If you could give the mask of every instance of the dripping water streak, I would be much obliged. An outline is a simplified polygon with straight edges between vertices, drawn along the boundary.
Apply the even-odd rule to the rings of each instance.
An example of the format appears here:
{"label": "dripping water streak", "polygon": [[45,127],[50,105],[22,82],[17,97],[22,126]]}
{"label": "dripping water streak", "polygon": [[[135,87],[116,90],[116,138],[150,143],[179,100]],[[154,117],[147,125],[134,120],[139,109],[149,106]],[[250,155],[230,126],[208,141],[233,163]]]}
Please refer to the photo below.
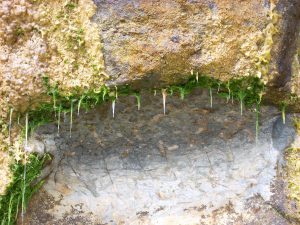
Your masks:
{"label": "dripping water streak", "polygon": [[10,109],[9,122],[9,143],[11,143],[11,135],[12,121],[13,108]]}
{"label": "dripping water streak", "polygon": [[241,100],[240,103],[240,113],[242,117],[243,115],[243,100]]}
{"label": "dripping water streak", "polygon": [[230,88],[228,88],[228,92],[227,103],[229,102],[231,96],[231,92]]}
{"label": "dripping water streak", "polygon": [[26,182],[27,164],[27,160],[26,162],[28,143],[28,113],[26,113],[25,124],[25,140],[24,157],[24,170],[23,179],[22,196],[21,215],[22,221],[22,225],[24,221],[25,207],[25,198],[26,186]]}
{"label": "dripping water streak", "polygon": [[210,86],[209,90],[210,98],[210,106],[212,109],[213,105],[213,100],[212,93],[212,89]]}
{"label": "dripping water streak", "polygon": [[79,117],[80,113],[80,109],[83,98],[83,96],[82,96],[79,101],[78,103],[77,114]]}
{"label": "dripping water streak", "polygon": [[116,85],[115,87],[115,94],[116,100],[118,97],[118,90]]}
{"label": "dripping water streak", "polygon": [[137,104],[138,112],[140,110],[140,106],[141,106],[139,99]]}
{"label": "dripping water streak", "polygon": [[113,100],[112,103],[112,113],[114,119],[115,116],[115,100]]}
{"label": "dripping water streak", "polygon": [[140,95],[136,95],[137,105],[138,112],[140,110],[141,104],[141,96]]}
{"label": "dripping water streak", "polygon": [[164,89],[162,90],[163,102],[163,110],[165,116],[166,113],[166,100],[167,94],[166,89]]}
{"label": "dripping water streak", "polygon": [[70,139],[72,134],[73,119],[73,102],[71,99],[71,103],[70,116],[70,126],[69,133]]}
{"label": "dripping water streak", "polygon": [[285,112],[285,108],[283,108],[282,111],[282,120],[283,124],[285,124],[286,118]]}

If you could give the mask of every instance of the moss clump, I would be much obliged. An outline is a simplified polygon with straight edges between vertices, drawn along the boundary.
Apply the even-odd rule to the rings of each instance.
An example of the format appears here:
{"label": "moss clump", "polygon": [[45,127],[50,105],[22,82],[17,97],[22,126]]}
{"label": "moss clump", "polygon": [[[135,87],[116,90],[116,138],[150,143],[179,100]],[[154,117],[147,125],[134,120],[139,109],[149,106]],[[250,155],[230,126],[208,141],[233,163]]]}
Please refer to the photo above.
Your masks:
{"label": "moss clump", "polygon": [[[29,125],[29,130],[31,131],[36,127],[42,124],[52,122],[60,117],[54,117],[62,112],[70,113],[73,104],[73,108],[77,107],[78,112],[82,108],[87,110],[103,103],[103,102],[115,100],[118,96],[134,96],[137,100],[138,110],[140,107],[141,99],[140,90],[134,89],[129,85],[125,85],[117,87],[108,87],[104,85],[101,86],[92,90],[83,91],[80,89],[76,89],[71,93],[66,94],[59,90],[59,84],[51,85],[47,76],[44,76],[44,83],[47,89],[47,94],[51,97],[52,101],[47,103],[42,103],[34,110],[28,112],[30,120]],[[181,84],[169,86],[162,88],[166,90],[167,94],[174,95],[178,95],[183,100],[194,88],[202,88],[209,89],[211,94],[214,89],[218,96],[228,99],[235,99],[242,100],[244,105],[249,107],[260,103],[264,90],[264,86],[258,77],[245,77],[238,79],[233,79],[225,83],[211,77],[203,75],[199,77],[197,73],[197,76],[192,75],[188,81]],[[154,91],[157,89],[149,89],[147,91]]]}
{"label": "moss clump", "polygon": [[275,34],[278,33],[277,25],[278,23],[279,18],[279,14],[275,11],[275,5],[273,1],[271,1],[270,4],[270,9],[268,14],[269,18],[269,22],[263,32],[264,36],[264,41],[260,54],[256,56],[255,61],[255,65],[258,73],[257,75],[258,77],[263,79],[265,83],[267,83],[269,78],[269,77],[266,76],[269,74],[271,57],[271,53],[274,43],[273,39]]}
{"label": "moss clump", "polygon": [[[28,161],[26,165],[26,178],[24,181],[24,171],[25,167],[22,162],[16,162],[11,165],[12,176],[12,180],[7,190],[6,195],[0,197],[0,225],[11,225],[16,223],[17,218],[20,207],[25,207],[24,210],[25,210],[30,198],[42,185],[43,181],[36,182],[44,165],[47,161],[51,159],[50,155],[46,154],[43,156],[39,156],[35,154],[28,155]],[[24,204],[22,206],[22,201]]]}
{"label": "moss clump", "polygon": [[[297,202],[298,206],[300,206],[300,148],[293,147],[288,150],[287,157],[287,170],[288,180],[289,196],[291,199]],[[298,209],[298,216],[300,220],[300,209]]]}
{"label": "moss clump", "polygon": [[102,44],[98,32],[96,24],[92,23],[90,19],[95,13],[96,7],[92,1],[84,1],[70,0],[64,1],[54,0],[52,1],[43,1],[36,3],[39,7],[41,16],[41,33],[48,44],[51,56],[48,61],[49,66],[48,73],[52,75],[50,81],[53,83],[60,83],[61,88],[65,93],[77,87],[84,88],[93,87],[97,85],[101,85],[108,77],[104,71],[104,63],[102,51]]}

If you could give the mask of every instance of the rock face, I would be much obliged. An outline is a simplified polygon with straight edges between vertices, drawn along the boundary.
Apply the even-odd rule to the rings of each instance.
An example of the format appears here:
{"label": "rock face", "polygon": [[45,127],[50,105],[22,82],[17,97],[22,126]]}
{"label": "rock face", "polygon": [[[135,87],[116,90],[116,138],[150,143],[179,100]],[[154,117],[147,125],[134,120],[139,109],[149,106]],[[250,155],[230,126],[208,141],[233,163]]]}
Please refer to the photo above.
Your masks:
{"label": "rock face", "polygon": [[[162,0],[116,0],[74,0],[60,1],[2,0],[0,4],[0,152],[0,173],[5,176],[3,185],[7,185],[9,178],[9,162],[7,152],[22,152],[22,146],[19,142],[21,127],[13,123],[11,137],[8,137],[8,119],[10,110],[14,109],[13,120],[20,114],[50,100],[46,93],[46,89],[43,79],[47,78],[52,86],[58,85],[59,92],[68,99],[72,94],[93,91],[105,84],[111,86],[128,83],[139,88],[160,86],[187,80],[191,70],[206,74],[225,81],[235,77],[252,75],[260,77],[268,87],[282,88],[288,93],[293,92],[299,94],[299,54],[296,50],[299,45],[299,22],[300,4],[298,0],[210,0]],[[0,187],[1,194],[6,187]]]}
{"label": "rock face", "polygon": [[174,0],[158,1],[154,0],[114,1],[98,0],[60,1],[43,2],[14,0],[0,2],[0,61],[0,81],[3,106],[0,112],[1,117],[7,117],[9,105],[22,112],[46,100],[41,97],[45,90],[42,77],[47,76],[52,84],[58,83],[60,91],[66,95],[76,91],[90,90],[104,83],[111,85],[123,83],[137,83],[138,87],[151,86],[159,86],[185,80],[192,70],[224,80],[239,76],[259,76],[270,86],[287,87],[288,91],[298,92],[298,80],[294,86],[291,74],[296,74],[292,68],[298,36],[300,6],[298,0],[253,0],[245,1],[215,0],[211,1],[201,0],[190,1]]}
{"label": "rock face", "polygon": [[[100,32],[104,45],[103,49],[104,53],[106,69],[108,73],[116,83],[123,83],[138,79],[145,85],[160,85],[164,82],[171,83],[182,80],[187,77],[192,69],[196,69],[203,73],[225,80],[238,76],[261,75],[265,82],[271,82],[279,78],[281,72],[286,76],[291,76],[287,69],[291,64],[291,60],[284,58],[295,54],[294,45],[296,38],[300,10],[298,1],[266,1],[262,0],[238,1],[219,0],[211,1],[198,0],[194,1],[168,0],[164,1],[148,0],[140,0],[128,1],[124,0],[114,1],[96,0],[97,10],[94,20],[99,26]],[[286,56],[282,55],[286,51]]]}
{"label": "rock face", "polygon": [[143,95],[141,109],[137,110],[135,99],[119,98],[116,104],[115,115],[113,120],[111,105],[107,104],[87,114],[83,112],[75,118],[71,139],[69,132],[69,120],[67,116],[59,136],[56,135],[56,124],[45,126],[38,131],[39,136],[45,143],[45,149],[55,155],[54,168],[43,188],[34,198],[27,213],[25,224],[128,224],[163,225],[184,224],[188,225],[205,224],[209,225],[250,224],[296,225],[296,208],[294,214],[288,212],[286,184],[279,176],[282,171],[284,149],[291,144],[295,135],[295,130],[289,117],[285,126],[279,113],[274,107],[263,107],[260,125],[259,142],[255,145],[255,113],[249,110],[245,111],[243,117],[240,116],[239,104],[226,104],[225,100],[215,98],[212,110],[207,93],[198,91],[182,102],[175,96],[167,98],[167,115],[163,115],[162,96]]}

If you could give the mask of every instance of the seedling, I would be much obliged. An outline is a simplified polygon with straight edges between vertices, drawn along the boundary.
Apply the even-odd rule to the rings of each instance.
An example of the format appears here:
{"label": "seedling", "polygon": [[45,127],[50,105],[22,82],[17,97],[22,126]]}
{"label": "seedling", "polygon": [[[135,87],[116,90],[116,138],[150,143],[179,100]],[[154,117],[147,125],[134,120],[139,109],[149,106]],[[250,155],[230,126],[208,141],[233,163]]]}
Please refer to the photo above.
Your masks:
{"label": "seedling", "polygon": [[141,104],[141,97],[140,93],[136,92],[135,94],[134,92],[135,99],[136,97],[137,105],[137,109],[140,110]]}
{"label": "seedling", "polygon": [[210,106],[212,109],[213,105],[213,100],[212,93],[212,89],[213,88],[209,87],[210,101]]}
{"label": "seedling", "polygon": [[238,92],[238,97],[240,101],[240,113],[242,117],[243,115],[243,108],[244,100],[247,94],[245,94],[247,93],[241,90]]}
{"label": "seedling", "polygon": [[180,97],[181,100],[184,100],[186,93],[186,91],[184,87],[179,87]]}
{"label": "seedling", "polygon": [[81,104],[85,97],[85,95],[82,95],[80,98],[78,104],[77,113],[78,117],[80,113]]}
{"label": "seedling", "polygon": [[286,120],[286,109],[288,105],[288,102],[286,101],[282,101],[280,104],[281,111],[282,119],[283,124],[285,124]]}
{"label": "seedling", "polygon": [[230,82],[229,80],[226,85],[227,91],[228,89],[227,103],[229,102],[231,95]]}

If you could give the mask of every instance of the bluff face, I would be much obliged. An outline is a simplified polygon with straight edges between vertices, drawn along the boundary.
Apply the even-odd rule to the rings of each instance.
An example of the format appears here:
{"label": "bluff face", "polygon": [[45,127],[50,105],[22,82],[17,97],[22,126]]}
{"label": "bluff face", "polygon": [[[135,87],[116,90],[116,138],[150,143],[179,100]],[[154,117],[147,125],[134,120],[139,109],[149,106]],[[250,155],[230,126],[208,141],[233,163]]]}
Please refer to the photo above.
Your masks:
{"label": "bluff face", "polygon": [[[15,142],[18,138],[18,128],[12,129],[12,144],[8,140],[7,123],[10,109],[14,108],[14,116],[36,107],[42,102],[51,100],[46,94],[46,88],[43,84],[43,79],[47,77],[51,85],[57,85],[62,95],[69,96],[76,91],[80,93],[91,90],[105,84],[111,86],[122,84],[130,84],[138,88],[159,87],[187,80],[192,70],[224,81],[234,78],[249,76],[258,76],[273,93],[281,90],[287,93],[300,94],[299,67],[299,30],[300,4],[298,0],[247,0],[191,0],[187,1],[179,0],[135,0],[131,1],[123,0],[114,1],[106,0],[33,1],[29,0],[5,0],[0,2],[0,126],[0,160],[2,164],[0,174],[4,177],[9,177],[7,157],[8,150],[19,151]],[[8,180],[3,178],[0,191],[4,190]]]}
{"label": "bluff face", "polygon": [[[45,89],[42,84],[42,77],[46,75],[52,83],[58,83],[61,90],[67,94],[75,89],[90,89],[105,83],[111,85],[127,83],[137,83],[138,87],[151,86],[161,86],[186,80],[192,70],[226,81],[234,77],[247,76],[259,76],[268,86],[285,87],[287,91],[299,92],[299,62],[297,53],[299,34],[300,3],[295,0],[268,1],[260,0],[240,1],[220,0],[211,1],[199,0],[192,1],[172,0],[158,1],[154,0],[114,1],[97,0],[93,2],[89,0],[71,1],[64,3],[60,1],[42,2],[16,1],[2,1],[0,7],[1,23],[0,42],[0,82],[3,105],[10,105],[23,111],[41,101],[41,96]],[[2,117],[7,116],[7,108],[1,112]]]}

